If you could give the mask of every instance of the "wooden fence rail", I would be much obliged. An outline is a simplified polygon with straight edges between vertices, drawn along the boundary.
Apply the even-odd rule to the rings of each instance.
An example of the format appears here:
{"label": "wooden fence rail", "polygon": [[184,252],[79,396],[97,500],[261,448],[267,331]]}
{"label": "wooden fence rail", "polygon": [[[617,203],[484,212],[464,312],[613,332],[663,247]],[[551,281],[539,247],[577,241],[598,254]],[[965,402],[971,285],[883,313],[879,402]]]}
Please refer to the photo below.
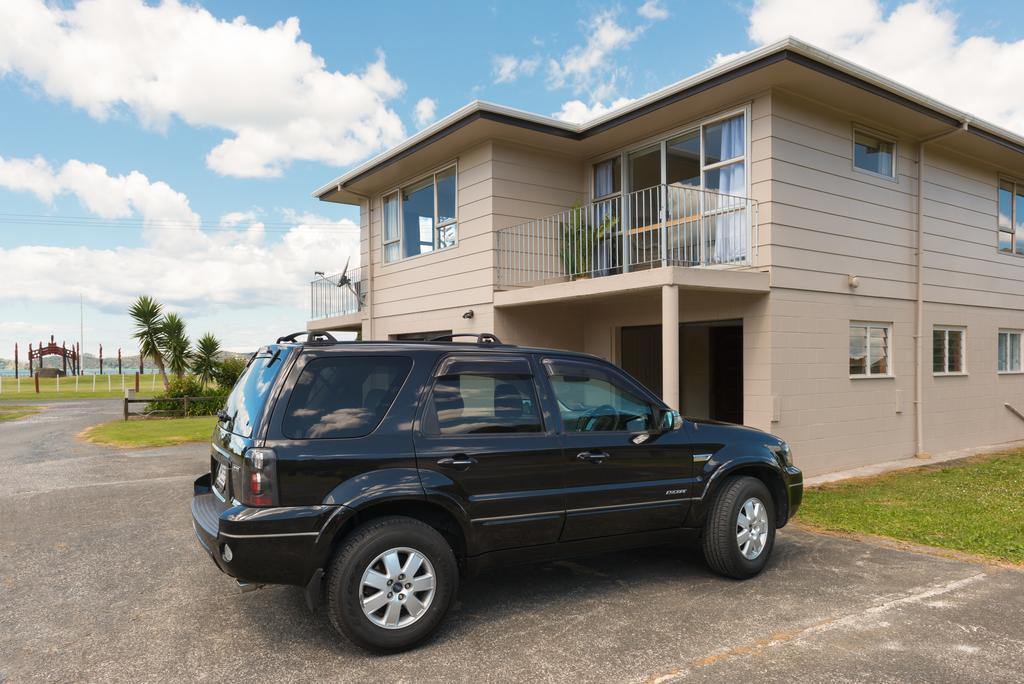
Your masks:
{"label": "wooden fence rail", "polygon": [[173,397],[171,398],[161,398],[157,399],[151,398],[147,399],[133,398],[124,398],[123,411],[124,421],[129,420],[129,404],[145,404],[170,402],[183,404],[181,411],[181,416],[187,416],[190,402],[207,402],[218,401],[223,402],[223,399],[218,397]]}

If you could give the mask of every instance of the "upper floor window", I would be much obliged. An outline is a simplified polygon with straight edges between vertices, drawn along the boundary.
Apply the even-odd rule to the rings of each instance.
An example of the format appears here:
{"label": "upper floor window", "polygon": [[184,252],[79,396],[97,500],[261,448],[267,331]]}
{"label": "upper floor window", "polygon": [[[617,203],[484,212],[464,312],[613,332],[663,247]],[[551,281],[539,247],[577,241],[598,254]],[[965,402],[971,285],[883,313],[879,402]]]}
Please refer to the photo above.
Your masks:
{"label": "upper floor window", "polygon": [[891,355],[891,325],[878,323],[862,323],[856,322],[849,325],[849,372],[851,377],[863,377],[890,376],[892,373],[890,361]]}
{"label": "upper floor window", "polygon": [[619,194],[621,187],[621,174],[620,161],[619,157],[615,157],[595,164],[593,168],[593,188],[592,192],[594,199],[599,199],[608,197]]}
{"label": "upper floor window", "polygon": [[895,178],[895,150],[896,146],[894,142],[860,130],[854,130],[854,167],[861,170],[888,178]]}
{"label": "upper floor window", "polygon": [[385,263],[454,246],[457,238],[456,199],[456,167],[451,166],[387,195],[383,199],[383,229],[382,234],[383,258]]}
{"label": "upper floor window", "polygon": [[1009,253],[1024,254],[1024,185],[1004,179],[1000,180],[998,192],[998,251]]}
{"label": "upper floor window", "polygon": [[[726,195],[746,196],[746,117],[744,113],[736,113],[726,117],[710,120],[674,137],[662,140],[597,163],[593,167],[592,199],[599,200],[618,195],[625,184],[627,192],[634,192],[661,185],[701,188]],[[635,212],[643,211],[643,199],[636,199]]]}
{"label": "upper floor window", "polygon": [[962,374],[966,372],[965,355],[965,329],[960,327],[934,327],[933,332],[933,374]]}

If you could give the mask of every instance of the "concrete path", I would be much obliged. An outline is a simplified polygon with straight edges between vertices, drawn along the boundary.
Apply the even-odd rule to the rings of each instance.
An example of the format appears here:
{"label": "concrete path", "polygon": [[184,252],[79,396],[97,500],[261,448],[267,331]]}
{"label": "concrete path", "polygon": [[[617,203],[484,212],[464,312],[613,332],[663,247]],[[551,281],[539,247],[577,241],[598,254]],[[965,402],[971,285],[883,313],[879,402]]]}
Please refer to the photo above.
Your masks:
{"label": "concrete path", "polygon": [[760,577],[746,582],[725,581],[709,573],[696,551],[653,549],[495,572],[467,583],[437,638],[414,652],[385,657],[371,657],[335,636],[324,616],[307,613],[299,588],[272,587],[242,596],[196,545],[190,523],[191,480],[209,466],[204,445],[133,451],[102,448],[73,439],[86,425],[117,417],[117,401],[60,403],[41,415],[0,426],[0,681],[386,681],[659,681],[998,682],[1024,679],[1024,573],[786,528],[780,533],[772,563]]}

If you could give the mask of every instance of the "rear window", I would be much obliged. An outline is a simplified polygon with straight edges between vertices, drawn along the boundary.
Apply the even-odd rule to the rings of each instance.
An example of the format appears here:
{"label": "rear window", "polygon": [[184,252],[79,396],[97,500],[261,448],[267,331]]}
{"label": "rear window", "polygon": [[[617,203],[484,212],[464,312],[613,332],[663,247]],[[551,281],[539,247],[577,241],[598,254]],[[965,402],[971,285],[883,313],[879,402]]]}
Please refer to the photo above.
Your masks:
{"label": "rear window", "polygon": [[232,433],[245,438],[251,437],[254,426],[266,402],[268,394],[288,352],[285,348],[275,353],[260,353],[249,364],[236,383],[227,400],[225,409],[229,417],[226,426]]}
{"label": "rear window", "polygon": [[408,357],[356,356],[345,355],[312,359],[302,371],[291,394],[282,426],[282,432],[288,439],[336,439],[362,437],[375,430],[393,403],[413,364]]}

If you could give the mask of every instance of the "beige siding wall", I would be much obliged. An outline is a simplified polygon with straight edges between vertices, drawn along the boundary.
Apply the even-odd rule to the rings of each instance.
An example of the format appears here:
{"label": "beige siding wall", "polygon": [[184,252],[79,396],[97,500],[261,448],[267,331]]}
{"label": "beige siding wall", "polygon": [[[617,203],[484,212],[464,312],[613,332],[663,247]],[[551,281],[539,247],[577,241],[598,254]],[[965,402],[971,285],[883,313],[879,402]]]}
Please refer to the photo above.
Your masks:
{"label": "beige siding wall", "polygon": [[[771,376],[780,410],[771,430],[791,442],[799,465],[816,474],[914,455],[914,305],[913,301],[790,290],[772,290],[770,342],[772,349]],[[1024,311],[929,303],[925,309],[925,369],[923,382],[925,451],[935,453],[1024,439],[1024,423],[1004,407],[1004,403],[1024,408],[1024,375],[997,373],[997,335],[999,328],[1024,328]],[[879,322],[892,324],[893,377],[850,378],[848,362],[849,321]],[[967,332],[967,374],[963,376],[934,376],[931,365],[931,333],[934,325],[965,325]]]}
{"label": "beige siding wall", "polygon": [[[914,318],[918,159],[916,142],[876,121],[853,121],[838,111],[778,91],[772,96],[770,200],[762,205],[763,236],[769,242],[772,276],[770,339],[772,390],[780,412],[772,429],[793,443],[799,461],[813,474],[914,455]],[[1002,405],[1024,403],[1024,376],[996,374],[997,329],[1024,327],[1024,260],[996,252],[996,205],[997,169],[931,145],[926,150],[923,178],[925,316],[924,321],[924,409],[925,451],[936,452],[1024,439],[1024,424]],[[853,320],[892,323],[894,378],[850,379],[848,368],[848,325]],[[897,142],[897,179],[887,180],[853,170],[852,133],[855,123],[891,135]],[[961,377],[933,377],[931,370],[931,331],[934,324],[965,325],[968,330],[969,375]],[[850,289],[849,275],[859,276],[859,288]]]}
{"label": "beige siding wall", "polygon": [[[773,286],[849,293],[848,275],[859,275],[861,282],[858,294],[897,298],[913,297],[917,169],[916,150],[911,141],[897,137],[897,179],[889,180],[854,170],[852,137],[854,122],[848,117],[813,102],[775,91],[772,98],[770,203],[761,213],[770,246]],[[881,123],[861,121],[857,123],[885,131]]]}
{"label": "beige siding wall", "polygon": [[[364,337],[384,339],[397,334],[450,329],[456,332],[489,332],[495,329],[492,304],[495,281],[495,230],[532,218],[546,216],[571,205],[582,197],[581,164],[538,150],[495,140],[460,152],[456,155],[458,170],[458,244],[453,248],[388,264],[382,264],[381,237],[382,193],[374,196],[368,219],[363,209],[364,223],[369,225],[369,239],[364,241],[364,262],[373,259],[372,307],[374,321],[364,324]],[[408,177],[409,182],[434,169],[421,169]],[[468,309],[475,311],[472,319],[462,318]]]}

